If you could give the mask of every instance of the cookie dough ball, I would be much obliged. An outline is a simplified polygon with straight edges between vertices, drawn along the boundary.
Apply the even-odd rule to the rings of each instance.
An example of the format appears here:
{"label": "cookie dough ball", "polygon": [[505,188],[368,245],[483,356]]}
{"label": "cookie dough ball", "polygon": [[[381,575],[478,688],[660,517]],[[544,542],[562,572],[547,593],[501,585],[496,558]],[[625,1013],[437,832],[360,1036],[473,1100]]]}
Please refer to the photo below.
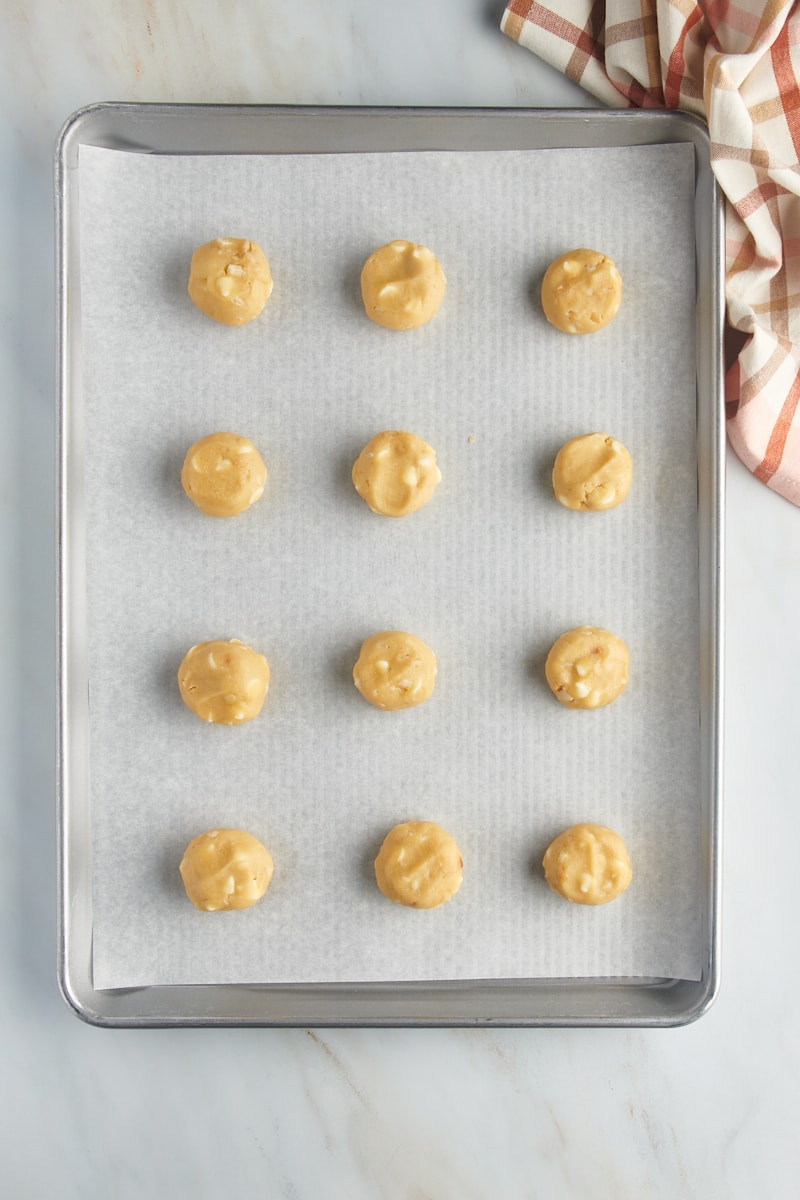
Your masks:
{"label": "cookie dough ball", "polygon": [[352,481],[357,492],[374,512],[388,517],[403,517],[419,509],[427,503],[441,479],[441,473],[436,463],[436,453],[430,445],[414,434],[404,431],[384,431],[372,438],[361,452],[352,469]]}
{"label": "cookie dough ball", "polygon": [[411,330],[424,324],[435,316],[444,296],[446,280],[440,263],[429,248],[404,240],[395,240],[377,249],[365,262],[361,275],[361,290],[365,310],[370,319],[388,330]]}
{"label": "cookie dough ball", "polygon": [[551,889],[570,902],[586,905],[599,905],[607,903],[619,896],[630,884],[632,877],[631,863],[623,840],[616,832],[602,825],[581,823],[568,828],[553,841],[546,851],[543,860],[545,877]]}
{"label": "cookie dough ball", "polygon": [[181,472],[181,482],[187,496],[203,512],[210,516],[223,518],[238,515],[247,509],[263,495],[267,477],[266,467],[257,449],[249,439],[232,433],[219,432],[208,435],[192,445],[187,452]]}
{"label": "cookie dough ball", "polygon": [[462,882],[463,860],[457,845],[451,835],[435,823],[427,821],[411,821],[396,826],[386,835],[375,862],[376,881],[382,893],[393,902],[409,907],[429,909],[442,905],[458,891]]}
{"label": "cookie dough ball", "polygon": [[187,847],[179,868],[188,898],[199,911],[210,912],[249,908],[266,893],[273,874],[273,860],[263,844],[249,833],[238,829],[219,829],[204,833],[193,839]]}
{"label": "cookie dough ball", "polygon": [[632,461],[628,450],[616,439],[604,433],[590,433],[570,439],[559,451],[554,464],[552,478],[555,497],[564,507],[577,511],[604,511],[615,507],[624,501],[630,489],[632,478]]}
{"label": "cookie dough ball", "polygon": [[622,283],[620,274],[613,260],[597,251],[581,248],[562,255],[551,263],[544,275],[541,288],[541,302],[547,320],[558,329],[569,334],[587,334],[601,329],[611,322],[620,307]]}
{"label": "cookie dough ball", "polygon": [[260,315],[271,293],[273,285],[269,264],[258,243],[244,239],[225,237],[207,243],[196,249],[192,255],[188,288],[190,298],[203,313],[214,320],[228,326],[242,326]]}
{"label": "cookie dough ball", "polygon": [[384,631],[370,636],[363,643],[353,671],[354,682],[361,695],[377,708],[393,711],[413,707],[427,700],[433,692],[437,670],[436,657],[427,645],[414,635],[399,631]]}
{"label": "cookie dough ball", "polygon": [[623,692],[629,680],[629,652],[625,643],[610,631],[591,626],[584,626],[570,630],[557,639],[549,652],[545,666],[546,679],[556,698],[567,708],[595,709],[610,704]]}
{"label": "cookie dough ball", "polygon": [[237,639],[208,641],[194,646],[188,651],[181,663],[178,673],[178,681],[181,696],[188,708],[201,719],[209,723],[228,725],[242,724],[255,718],[262,709],[269,685],[270,671],[266,658]]}

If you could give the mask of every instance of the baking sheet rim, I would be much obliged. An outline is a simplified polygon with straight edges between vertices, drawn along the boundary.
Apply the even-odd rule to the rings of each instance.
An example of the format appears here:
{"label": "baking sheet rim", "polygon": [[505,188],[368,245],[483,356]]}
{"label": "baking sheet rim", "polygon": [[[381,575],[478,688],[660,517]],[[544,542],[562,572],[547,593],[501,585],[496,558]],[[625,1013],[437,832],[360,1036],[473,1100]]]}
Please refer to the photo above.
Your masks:
{"label": "baking sheet rim", "polygon": [[[59,476],[58,483],[58,775],[59,981],[64,998],[82,1018],[94,1024],[136,1026],[217,1024],[316,1025],[682,1025],[703,1015],[715,998],[719,982],[719,868],[722,705],[722,618],[724,443],[721,396],[722,267],[720,246],[721,202],[707,163],[708,138],[701,121],[680,113],[585,110],[347,108],[261,106],[98,104],[79,111],[65,123],[56,149]],[[706,304],[714,335],[698,341],[698,440],[705,428],[707,462],[698,454],[699,476],[711,475],[699,489],[701,578],[701,633],[708,659],[701,690],[709,718],[703,740],[703,760],[708,786],[704,827],[708,875],[704,897],[707,960],[701,981],[585,980],[532,980],[300,985],[177,985],[96,992],[91,982],[91,883],[89,862],[80,860],[78,849],[89,833],[88,792],[84,791],[84,827],[77,829],[75,784],[74,705],[88,683],[75,638],[78,581],[74,580],[75,532],[70,498],[71,458],[80,449],[71,438],[79,340],[74,344],[72,257],[75,253],[74,173],[78,144],[109,144],[144,152],[149,146],[135,137],[137,119],[150,131],[167,127],[168,139],[175,139],[186,121],[215,122],[230,129],[244,117],[249,139],[255,116],[273,127],[287,117],[325,124],[332,119],[344,129],[367,119],[368,142],[378,132],[399,134],[409,150],[433,148],[418,142],[448,136],[447,127],[496,129],[498,120],[516,132],[538,130],[556,138],[516,148],[642,144],[693,140],[699,161],[698,184],[708,191],[707,226],[696,206],[695,239],[705,238],[705,254],[698,248],[698,276],[709,288]],[[556,996],[564,1004],[507,1008],[496,1000],[510,993],[532,1000]],[[491,995],[495,1012],[473,1011],[462,1003],[467,992]],[[263,998],[295,997],[292,1011],[267,1012]],[[262,1000],[255,1012],[231,999],[243,994]],[[150,146],[151,152],[196,153],[188,148]],[[603,999],[595,1008],[573,1004],[577,997]],[[441,1015],[430,1010],[430,1001],[441,1000],[445,1010]],[[259,146],[248,153],[278,153],[287,151]],[[483,146],[442,144],[439,148],[479,149]],[[226,153],[224,146],[213,145],[207,153]],[[676,1004],[675,992],[687,995]]]}

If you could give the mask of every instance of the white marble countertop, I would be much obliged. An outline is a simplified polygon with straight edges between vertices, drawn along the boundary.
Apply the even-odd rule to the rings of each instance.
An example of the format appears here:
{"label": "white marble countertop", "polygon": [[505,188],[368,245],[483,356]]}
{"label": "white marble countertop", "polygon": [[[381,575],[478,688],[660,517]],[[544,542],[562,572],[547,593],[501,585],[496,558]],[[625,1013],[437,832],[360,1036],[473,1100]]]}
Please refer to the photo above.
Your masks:
{"label": "white marble countertop", "polygon": [[712,1010],[690,1027],[662,1031],[584,1030],[224,1030],[108,1031],[82,1025],[59,998],[55,976],[53,493],[54,442],[52,150],[61,122],[78,107],[97,100],[382,104],[578,106],[590,103],[583,93],[498,33],[502,0],[233,0],[223,5],[207,0],[5,0],[0,13],[2,179],[0,225],[6,232],[0,314],[2,629],[6,681],[2,693],[2,806],[0,1057],[6,1106],[0,1130],[3,1194],[15,1198],[262,1196],[300,1200],[617,1198],[788,1198],[797,1194],[800,1047],[794,1010],[800,983],[794,910],[800,821],[797,799],[800,563],[800,513],[759,484],[729,455],[728,487],[727,688],[722,990]]}

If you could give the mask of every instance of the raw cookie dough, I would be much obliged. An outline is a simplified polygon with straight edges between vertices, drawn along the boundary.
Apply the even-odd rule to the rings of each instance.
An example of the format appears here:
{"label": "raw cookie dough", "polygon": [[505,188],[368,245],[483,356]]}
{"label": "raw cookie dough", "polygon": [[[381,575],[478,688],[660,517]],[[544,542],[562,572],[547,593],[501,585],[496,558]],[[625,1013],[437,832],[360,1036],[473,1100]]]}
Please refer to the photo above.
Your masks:
{"label": "raw cookie dough", "polygon": [[564,633],[553,645],[546,660],[545,671],[547,682],[558,700],[568,708],[594,709],[610,704],[623,692],[629,680],[629,652],[625,643],[613,633],[597,627],[583,626]]}
{"label": "raw cookie dough", "polygon": [[268,262],[259,244],[245,239],[225,237],[218,238],[199,247],[192,255],[188,288],[190,298],[203,313],[216,321],[228,326],[241,326],[256,318],[262,311],[272,291],[273,283]]}
{"label": "raw cookie dough", "polygon": [[416,511],[428,502],[441,479],[441,473],[436,463],[436,454],[432,447],[414,434],[404,431],[384,431],[374,436],[363,449],[353,465],[352,480],[357,492],[374,512],[388,517],[402,517]]}
{"label": "raw cookie dough", "polygon": [[446,280],[440,263],[429,248],[404,240],[395,240],[375,250],[365,263],[361,275],[361,289],[365,312],[375,322],[389,330],[409,330],[423,325],[436,315],[444,295]]}
{"label": "raw cookie dough", "polygon": [[615,899],[629,886],[632,876],[630,860],[623,839],[613,830],[601,825],[581,823],[568,828],[553,841],[546,851],[543,860],[545,877],[551,889],[568,901],[585,905],[600,905]]}
{"label": "raw cookie dough", "polygon": [[372,635],[363,642],[353,673],[355,686],[366,700],[378,708],[392,711],[413,707],[428,699],[434,690],[437,667],[435,654],[415,635],[399,631],[384,631]]}
{"label": "raw cookie dough", "polygon": [[580,248],[564,254],[551,263],[544,275],[541,288],[541,302],[547,320],[563,333],[583,335],[601,329],[611,322],[620,307],[622,282],[620,274],[613,260],[594,250]]}
{"label": "raw cookie dough", "polygon": [[226,725],[240,724],[252,720],[261,710],[269,687],[270,671],[266,658],[237,639],[208,641],[194,646],[188,651],[181,663],[178,673],[178,680],[181,696],[188,708],[205,722]]}
{"label": "raw cookie dough", "polygon": [[250,439],[232,433],[220,432],[205,436],[190,447],[186,454],[181,473],[181,482],[187,496],[203,512],[214,517],[229,517],[242,513],[263,495],[267,477],[266,465]]}
{"label": "raw cookie dough", "polygon": [[459,849],[451,835],[435,823],[427,821],[411,821],[396,826],[386,835],[375,862],[376,881],[382,893],[393,902],[409,907],[430,909],[440,906],[451,898],[461,886],[463,862]]}
{"label": "raw cookie dough", "polygon": [[187,847],[179,868],[188,897],[197,910],[209,912],[248,908],[256,903],[266,892],[273,874],[273,860],[263,844],[246,831],[235,829],[217,829],[202,834],[192,840]]}
{"label": "raw cookie dough", "polygon": [[604,511],[620,505],[628,495],[632,478],[632,461],[628,450],[616,439],[604,433],[590,433],[570,439],[559,451],[556,457],[552,474],[554,494],[560,505],[576,511]]}

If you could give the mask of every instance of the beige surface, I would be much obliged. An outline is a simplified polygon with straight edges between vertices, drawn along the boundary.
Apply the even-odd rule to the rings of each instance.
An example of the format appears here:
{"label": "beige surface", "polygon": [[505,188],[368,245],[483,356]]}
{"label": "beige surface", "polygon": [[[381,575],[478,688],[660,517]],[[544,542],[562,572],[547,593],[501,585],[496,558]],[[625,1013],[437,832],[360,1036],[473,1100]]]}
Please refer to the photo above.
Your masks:
{"label": "beige surface", "polygon": [[366,314],[376,323],[390,330],[410,330],[423,325],[436,315],[444,296],[446,281],[441,265],[429,248],[404,240],[394,240],[373,252],[364,265],[361,276],[362,297]]}
{"label": "beige surface", "polygon": [[576,511],[604,511],[615,507],[623,502],[629,493],[632,479],[632,462],[630,454],[624,445],[615,438],[603,433],[590,433],[570,439],[559,451],[555,460],[552,475],[554,494],[560,505]]}
{"label": "beige surface", "polygon": [[355,686],[366,700],[380,709],[393,711],[413,707],[427,700],[434,690],[437,667],[436,657],[431,649],[415,635],[400,631],[383,631],[370,636],[363,642],[353,672]]}
{"label": "beige surface", "polygon": [[601,905],[615,899],[629,886],[632,876],[631,864],[623,839],[614,831],[602,825],[583,823],[568,828],[553,841],[546,851],[543,860],[545,877],[551,889],[568,901],[585,905]]}
{"label": "beige surface", "polygon": [[269,687],[270,671],[266,658],[237,639],[228,641],[214,640],[194,645],[185,656],[177,673],[181,696],[188,708],[201,719],[209,723],[228,725],[242,724],[255,718],[261,710]]}
{"label": "beige surface", "polygon": [[352,479],[355,489],[373,511],[381,515],[398,518],[415,512],[429,501],[441,479],[434,449],[426,442],[414,434],[404,431],[382,431],[370,440],[355,461],[352,471]]}
{"label": "beige surface", "polygon": [[451,835],[435,823],[427,821],[412,821],[397,825],[386,836],[375,861],[375,873],[378,886],[386,897],[396,903],[409,907],[430,909],[440,906],[451,898],[461,886],[463,862],[459,849]]}
{"label": "beige surface", "polygon": [[181,473],[181,482],[187,496],[204,514],[221,518],[235,516],[246,510],[263,495],[268,472],[261,456],[250,439],[231,433],[219,432],[207,435],[192,445],[186,454]]}
{"label": "beige surface", "polygon": [[219,829],[204,833],[193,839],[187,847],[179,868],[188,898],[198,910],[209,912],[248,908],[255,904],[266,892],[273,874],[273,860],[263,844],[246,831],[235,829]]}
{"label": "beige surface", "polygon": [[191,261],[188,291],[193,302],[204,314],[216,321],[229,326],[242,326],[260,315],[272,291],[273,283],[267,258],[258,243],[245,239],[223,237],[204,244],[194,251]]}
{"label": "beige surface", "polygon": [[616,314],[621,303],[622,279],[613,260],[599,252],[581,247],[568,252],[553,261],[544,274],[541,289],[542,308],[548,321],[562,332],[581,335],[599,330],[609,324]]}
{"label": "beige surface", "polygon": [[548,684],[556,697],[565,707],[587,709],[599,708],[612,703],[624,690],[629,680],[629,653],[626,644],[612,632],[593,626],[582,626],[564,633],[553,645],[546,660],[545,671]]}

